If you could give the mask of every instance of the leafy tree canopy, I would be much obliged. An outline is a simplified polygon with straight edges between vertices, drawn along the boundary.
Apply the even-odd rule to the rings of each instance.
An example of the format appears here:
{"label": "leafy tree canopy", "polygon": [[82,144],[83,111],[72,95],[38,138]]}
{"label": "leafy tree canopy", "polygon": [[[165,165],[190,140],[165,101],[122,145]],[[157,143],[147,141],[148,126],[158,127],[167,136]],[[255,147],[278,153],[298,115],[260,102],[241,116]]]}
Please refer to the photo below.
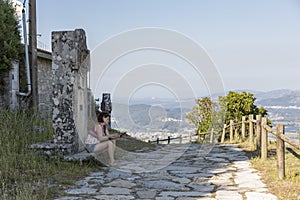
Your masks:
{"label": "leafy tree canopy", "polygon": [[211,100],[211,98],[207,97],[203,97],[205,98],[197,99],[196,102],[196,106],[193,107],[191,112],[186,115],[186,118],[190,124],[192,124],[196,127],[197,131],[204,132],[208,131],[211,125],[212,117],[216,109],[216,103]]}
{"label": "leafy tree canopy", "polygon": [[229,120],[233,120],[237,122],[242,120],[242,116],[247,116],[251,114],[255,115],[259,114],[263,116],[267,115],[267,110],[262,107],[258,108],[254,103],[256,99],[253,94],[245,92],[234,92],[230,91],[226,96],[219,96],[219,100],[218,104],[212,101],[210,97],[205,97],[201,99],[196,99],[196,106],[193,107],[191,112],[187,114],[186,118],[190,124],[192,124],[196,127],[197,131],[205,132],[209,130],[212,126],[217,131],[221,129],[224,123],[229,124]]}
{"label": "leafy tree canopy", "polygon": [[7,3],[9,2],[5,0],[0,0],[0,73],[2,72],[9,71],[12,67],[12,63],[11,65],[12,60],[17,59],[19,58],[19,54],[21,47],[20,38],[20,34],[18,28],[18,22],[14,15],[15,11],[11,4]]}
{"label": "leafy tree canopy", "polygon": [[224,97],[219,97],[219,101],[222,108],[221,109],[225,114],[225,123],[228,124],[230,120],[233,120],[237,122],[242,120],[242,116],[247,116],[251,114],[255,115],[259,114],[263,116],[267,115],[267,110],[266,110],[262,107],[258,108],[255,104],[256,99],[252,93],[242,92],[235,92],[231,91]]}

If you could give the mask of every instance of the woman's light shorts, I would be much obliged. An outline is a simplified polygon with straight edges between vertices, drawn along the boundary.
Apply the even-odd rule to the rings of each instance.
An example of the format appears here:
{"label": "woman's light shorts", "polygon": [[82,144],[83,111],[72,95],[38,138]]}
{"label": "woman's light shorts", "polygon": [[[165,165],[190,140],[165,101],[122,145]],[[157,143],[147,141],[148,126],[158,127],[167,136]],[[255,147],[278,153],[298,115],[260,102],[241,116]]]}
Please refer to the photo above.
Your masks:
{"label": "woman's light shorts", "polygon": [[89,153],[93,153],[95,148],[96,144],[86,144],[86,148]]}

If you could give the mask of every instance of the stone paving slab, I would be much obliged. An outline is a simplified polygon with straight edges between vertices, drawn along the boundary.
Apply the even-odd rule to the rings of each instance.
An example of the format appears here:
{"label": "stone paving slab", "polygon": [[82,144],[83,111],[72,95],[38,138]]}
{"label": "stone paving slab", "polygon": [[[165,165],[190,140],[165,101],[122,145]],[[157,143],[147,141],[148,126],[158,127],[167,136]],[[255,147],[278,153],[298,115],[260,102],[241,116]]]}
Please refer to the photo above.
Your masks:
{"label": "stone paving slab", "polygon": [[[147,153],[140,153],[128,152],[120,162],[120,166],[116,168],[102,167],[99,172],[91,173],[89,176],[77,181],[73,186],[65,190],[65,195],[55,199],[60,200],[72,199],[77,200],[90,199],[125,200],[132,199],[179,200],[199,200],[197,199],[211,200],[277,200],[277,197],[269,193],[267,187],[261,180],[257,171],[251,168],[251,164],[243,151],[233,146],[225,145],[216,145],[212,148],[208,147],[198,144],[192,144],[187,146],[171,145],[161,150]],[[130,160],[125,159],[130,157]]]}

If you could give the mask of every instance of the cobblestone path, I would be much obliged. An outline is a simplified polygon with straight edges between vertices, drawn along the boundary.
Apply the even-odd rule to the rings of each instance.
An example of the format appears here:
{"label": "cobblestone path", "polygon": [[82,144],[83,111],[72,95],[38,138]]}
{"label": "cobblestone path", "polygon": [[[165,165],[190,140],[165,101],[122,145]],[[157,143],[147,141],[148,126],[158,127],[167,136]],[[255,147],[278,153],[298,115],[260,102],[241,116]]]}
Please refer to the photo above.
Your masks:
{"label": "cobblestone path", "polygon": [[66,196],[60,197],[56,200],[104,199],[110,200],[133,199],[180,200],[194,200],[198,199],[213,200],[276,200],[277,197],[269,193],[265,184],[261,181],[259,173],[253,169],[244,152],[234,146],[222,145],[216,145],[208,151],[199,144],[193,144],[191,145],[171,145],[158,151],[147,153],[129,153],[124,156],[118,168],[102,167],[99,171],[91,174],[83,179],[76,182],[74,187],[65,190]]}

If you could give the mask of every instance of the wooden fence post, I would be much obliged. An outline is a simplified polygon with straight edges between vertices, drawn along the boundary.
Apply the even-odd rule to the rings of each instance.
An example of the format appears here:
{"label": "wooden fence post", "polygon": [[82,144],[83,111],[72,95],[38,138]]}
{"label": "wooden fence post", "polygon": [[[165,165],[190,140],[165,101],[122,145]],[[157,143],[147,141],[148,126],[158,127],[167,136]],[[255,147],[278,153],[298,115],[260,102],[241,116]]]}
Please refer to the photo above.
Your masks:
{"label": "wooden fence post", "polygon": [[159,144],[159,138],[157,138],[157,144]]}
{"label": "wooden fence post", "polygon": [[233,120],[230,120],[230,143],[234,142],[233,141],[233,122],[234,124]]}
{"label": "wooden fence post", "polygon": [[264,125],[267,125],[267,118],[265,117],[263,117],[261,123],[261,159],[264,161],[268,160],[267,159],[267,153],[268,149],[267,148],[268,142],[268,138],[267,138],[268,136],[267,131],[264,127]]}
{"label": "wooden fence post", "polygon": [[254,144],[253,128],[253,115],[249,115],[249,143],[251,147],[252,148]]}
{"label": "wooden fence post", "polygon": [[201,142],[200,129],[198,130],[197,143],[200,143]]}
{"label": "wooden fence post", "polygon": [[170,136],[168,136],[168,144],[170,144]]}
{"label": "wooden fence post", "polygon": [[214,133],[214,129],[212,127],[210,135],[210,143],[212,144],[213,143]]}
{"label": "wooden fence post", "polygon": [[181,134],[179,139],[181,140],[179,141],[181,145],[182,143],[182,136]]}
{"label": "wooden fence post", "polygon": [[238,141],[239,139],[239,127],[238,126],[234,126],[234,141]]}
{"label": "wooden fence post", "polygon": [[227,125],[225,123],[223,126],[223,130],[221,139],[221,143],[224,143],[225,138],[226,128]]}
{"label": "wooden fence post", "polygon": [[261,147],[261,115],[256,115],[256,150],[260,151],[259,152],[260,155]]}
{"label": "wooden fence post", "polygon": [[245,141],[246,136],[245,131],[246,133],[245,126],[246,128],[245,124],[246,120],[246,116],[243,116],[242,119],[242,125],[241,130],[242,128],[241,132],[242,130],[242,141]]}
{"label": "wooden fence post", "polygon": [[[277,156],[277,164],[278,176],[280,180],[283,180],[285,177],[285,144],[283,140],[278,136],[276,136],[277,144],[277,148],[276,152]],[[277,124],[276,129],[277,129],[277,133],[278,135],[283,134],[285,133],[284,129],[284,125],[282,124]]]}

